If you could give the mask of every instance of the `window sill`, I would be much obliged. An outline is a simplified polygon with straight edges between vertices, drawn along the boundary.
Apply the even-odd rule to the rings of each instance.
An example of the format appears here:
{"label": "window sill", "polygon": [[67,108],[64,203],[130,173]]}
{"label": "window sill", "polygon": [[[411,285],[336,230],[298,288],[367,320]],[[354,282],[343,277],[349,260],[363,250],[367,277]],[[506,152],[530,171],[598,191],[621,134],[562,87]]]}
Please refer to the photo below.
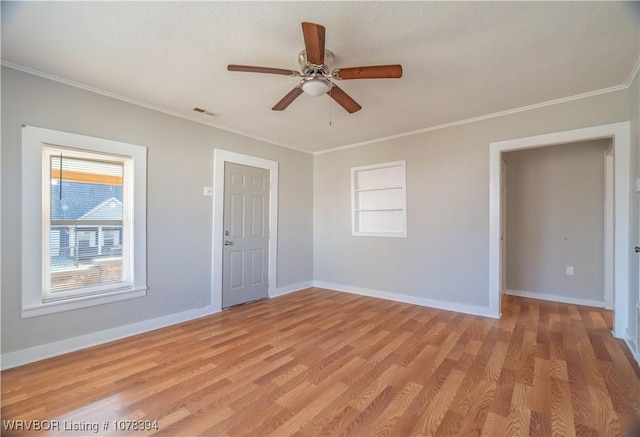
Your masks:
{"label": "window sill", "polygon": [[111,292],[88,296],[83,296],[56,301],[23,306],[21,317],[27,318],[62,312],[120,301],[146,296],[147,288],[137,288]]}

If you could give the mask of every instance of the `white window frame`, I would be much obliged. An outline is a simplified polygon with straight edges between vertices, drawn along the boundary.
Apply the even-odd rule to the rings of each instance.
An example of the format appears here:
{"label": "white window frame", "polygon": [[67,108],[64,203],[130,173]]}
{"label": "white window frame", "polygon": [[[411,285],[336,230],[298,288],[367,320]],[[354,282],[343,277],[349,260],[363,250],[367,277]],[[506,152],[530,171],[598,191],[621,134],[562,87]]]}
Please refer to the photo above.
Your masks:
{"label": "white window frame", "polygon": [[[352,223],[352,236],[402,237],[400,238],[407,238],[407,218],[406,195],[406,160],[388,162],[351,168],[351,201]],[[395,230],[386,230],[382,225],[379,231],[374,230],[362,231],[359,216],[361,213],[376,214],[384,214],[393,211],[400,212],[400,228]],[[358,184],[359,176],[368,172],[374,179],[379,170],[396,168],[400,170],[401,175],[390,185],[385,183],[375,183],[370,186],[363,187]],[[379,192],[381,199],[381,206],[372,208],[361,209],[358,200],[362,193],[369,193],[374,194],[373,199],[375,202],[375,194]],[[397,205],[393,207],[384,206],[384,197],[388,198],[389,195],[396,198]]]}
{"label": "white window frame", "polygon": [[[22,126],[22,317],[26,318],[98,305],[145,296],[147,288],[146,281],[146,173],[147,147],[31,126]],[[130,199],[129,208],[123,209],[123,213],[129,216],[122,221],[129,220],[131,235],[123,238],[130,238],[128,252],[123,254],[123,268],[126,272],[126,283],[120,283],[94,289],[92,295],[81,291],[70,293],[55,293],[56,300],[52,300],[44,293],[49,274],[44,256],[49,250],[50,222],[48,214],[50,186],[50,174],[43,164],[45,151],[50,147],[63,148],[78,157],[99,155],[118,156],[128,163],[125,167],[125,177],[130,180],[129,189],[122,194]]]}

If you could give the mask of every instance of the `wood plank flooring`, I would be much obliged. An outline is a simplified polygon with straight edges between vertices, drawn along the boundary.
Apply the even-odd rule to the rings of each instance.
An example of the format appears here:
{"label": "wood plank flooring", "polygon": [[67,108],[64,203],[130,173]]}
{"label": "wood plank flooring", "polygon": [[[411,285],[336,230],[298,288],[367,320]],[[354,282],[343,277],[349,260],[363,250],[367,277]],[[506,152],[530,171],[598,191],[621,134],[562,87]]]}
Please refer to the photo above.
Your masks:
{"label": "wood plank flooring", "polygon": [[[307,290],[234,308],[215,315],[2,372],[2,435],[29,435],[7,428],[10,423],[28,426],[38,419],[44,427],[59,427],[37,435],[94,435],[323,436],[334,435],[365,436],[453,435],[514,436],[605,436],[630,435],[640,407],[640,371],[625,345],[611,336],[612,313],[606,310],[506,296],[501,321],[320,289]],[[146,423],[117,421],[157,421],[157,428],[147,431],[114,429]]]}

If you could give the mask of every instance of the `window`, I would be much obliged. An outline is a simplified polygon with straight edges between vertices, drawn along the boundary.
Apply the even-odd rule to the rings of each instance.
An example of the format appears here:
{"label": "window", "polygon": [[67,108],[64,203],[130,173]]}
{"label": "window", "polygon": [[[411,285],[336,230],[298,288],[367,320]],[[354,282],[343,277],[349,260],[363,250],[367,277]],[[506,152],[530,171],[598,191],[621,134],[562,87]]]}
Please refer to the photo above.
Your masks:
{"label": "window", "polygon": [[146,295],[146,147],[27,126],[23,129],[23,173],[22,288],[23,318],[105,303]]}
{"label": "window", "polygon": [[[49,227],[43,227],[43,243],[50,251],[43,251],[44,278],[43,297],[45,301],[72,296],[99,293],[103,291],[130,287],[130,262],[127,249],[118,253],[113,252],[115,232],[130,236],[130,224],[123,203],[130,201],[122,195],[129,191],[131,158],[91,153],[47,145],[43,145],[43,180],[51,182],[43,184],[43,211],[47,214],[44,218],[49,222]],[[124,248],[132,245],[128,238],[123,241]]]}
{"label": "window", "polygon": [[366,166],[351,168],[352,190],[352,235],[357,236],[407,237],[406,204],[406,161],[398,161]]}

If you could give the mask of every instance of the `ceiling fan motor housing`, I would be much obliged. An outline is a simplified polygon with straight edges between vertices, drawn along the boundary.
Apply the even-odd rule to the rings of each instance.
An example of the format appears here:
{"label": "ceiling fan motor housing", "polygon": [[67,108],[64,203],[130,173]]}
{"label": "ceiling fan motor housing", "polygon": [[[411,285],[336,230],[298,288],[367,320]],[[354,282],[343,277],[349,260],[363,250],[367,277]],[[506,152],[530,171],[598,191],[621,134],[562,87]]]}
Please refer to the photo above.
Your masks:
{"label": "ceiling fan motor housing", "polygon": [[[302,49],[298,55],[298,62],[300,66],[301,66],[303,70],[308,66],[312,66],[314,64],[310,64],[307,58],[306,49]],[[326,49],[324,51],[325,55],[324,60],[324,66],[327,67],[328,72],[328,67],[326,66],[333,64],[334,58],[333,54],[330,50]]]}

